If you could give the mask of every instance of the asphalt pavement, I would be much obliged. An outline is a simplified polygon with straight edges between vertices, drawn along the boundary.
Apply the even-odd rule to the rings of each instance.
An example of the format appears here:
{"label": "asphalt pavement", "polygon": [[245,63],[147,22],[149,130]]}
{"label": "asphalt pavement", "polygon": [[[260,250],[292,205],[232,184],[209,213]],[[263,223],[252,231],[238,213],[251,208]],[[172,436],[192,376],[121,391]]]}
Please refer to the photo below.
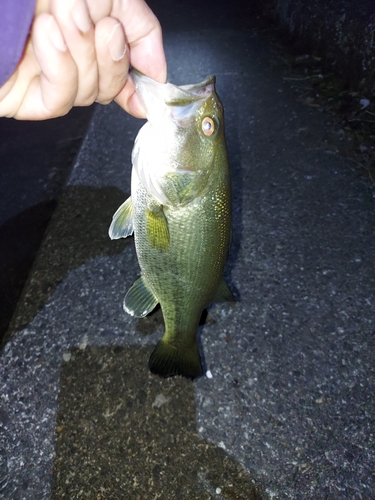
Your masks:
{"label": "asphalt pavement", "polygon": [[206,369],[212,373],[193,382],[181,378],[161,379],[147,372],[147,357],[164,330],[160,310],[139,321],[122,311],[123,296],[140,273],[132,239],[110,241],[107,232],[113,213],[130,194],[131,148],[142,122],[125,114],[116,104],[97,107],[40,247],[8,331],[7,342],[0,355],[0,497],[8,500],[67,499],[288,499],[369,499],[375,498],[374,395],[375,277],[374,185],[352,169],[352,161],[340,154],[339,144],[342,137],[331,116],[299,101],[269,45],[269,33],[247,7],[191,2],[177,9],[174,1],[151,3],[163,26],[170,81],[177,84],[198,83],[211,73],[217,76],[217,90],[224,104],[233,193],[233,242],[225,275],[237,301],[211,306],[199,333]]}

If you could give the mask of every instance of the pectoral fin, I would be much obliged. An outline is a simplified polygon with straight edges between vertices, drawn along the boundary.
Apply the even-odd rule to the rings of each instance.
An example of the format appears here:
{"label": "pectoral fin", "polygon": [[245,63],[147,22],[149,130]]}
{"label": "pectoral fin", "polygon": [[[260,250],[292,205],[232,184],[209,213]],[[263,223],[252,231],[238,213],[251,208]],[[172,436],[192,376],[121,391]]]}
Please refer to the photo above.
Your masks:
{"label": "pectoral fin", "polygon": [[226,282],[223,280],[220,285],[214,297],[213,302],[217,302],[234,301],[234,298]]}
{"label": "pectoral fin", "polygon": [[158,205],[146,210],[146,221],[147,237],[151,246],[156,249],[162,251],[167,251],[169,247],[170,239],[169,233],[168,222],[164,213],[162,206]]}
{"label": "pectoral fin", "polygon": [[132,201],[130,196],[118,209],[115,213],[113,217],[112,222],[109,229],[109,235],[111,239],[125,238],[133,233],[133,206]]}
{"label": "pectoral fin", "polygon": [[124,310],[129,314],[136,317],[144,317],[152,311],[156,306],[158,302],[154,295],[145,282],[145,281],[142,275],[140,278],[136,280],[125,296],[123,304]]}

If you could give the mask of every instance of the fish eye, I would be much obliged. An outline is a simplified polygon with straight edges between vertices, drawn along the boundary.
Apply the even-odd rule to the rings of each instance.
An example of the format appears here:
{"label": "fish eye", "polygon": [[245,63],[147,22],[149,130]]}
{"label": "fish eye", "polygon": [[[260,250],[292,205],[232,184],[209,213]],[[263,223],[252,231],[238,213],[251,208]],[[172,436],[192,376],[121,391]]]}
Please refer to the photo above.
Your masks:
{"label": "fish eye", "polygon": [[203,118],[202,123],[202,130],[205,136],[211,136],[215,131],[215,124],[214,120],[210,117],[207,116]]}

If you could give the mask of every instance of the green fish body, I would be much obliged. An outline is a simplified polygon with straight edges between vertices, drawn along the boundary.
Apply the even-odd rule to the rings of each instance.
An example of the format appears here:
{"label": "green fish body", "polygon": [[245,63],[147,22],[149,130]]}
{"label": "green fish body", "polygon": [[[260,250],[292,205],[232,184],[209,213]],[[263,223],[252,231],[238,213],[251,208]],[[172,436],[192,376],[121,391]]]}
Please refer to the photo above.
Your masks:
{"label": "green fish body", "polygon": [[135,142],[132,157],[133,162],[131,196],[115,213],[109,232],[111,239],[125,237],[134,232],[136,251],[142,274],[129,290],[124,299],[124,311],[138,317],[145,317],[160,302],[165,324],[165,332],[150,357],[149,365],[151,372],[165,377],[177,375],[193,378],[203,374],[196,338],[196,334],[202,311],[213,301],[232,300],[232,295],[223,279],[223,274],[231,237],[231,214],[230,181],[224,127],[222,106],[214,88],[215,78],[211,77],[199,84],[179,87],[169,84],[160,84],[133,70],[132,76],[139,96],[146,110],[148,121],[141,129]]}

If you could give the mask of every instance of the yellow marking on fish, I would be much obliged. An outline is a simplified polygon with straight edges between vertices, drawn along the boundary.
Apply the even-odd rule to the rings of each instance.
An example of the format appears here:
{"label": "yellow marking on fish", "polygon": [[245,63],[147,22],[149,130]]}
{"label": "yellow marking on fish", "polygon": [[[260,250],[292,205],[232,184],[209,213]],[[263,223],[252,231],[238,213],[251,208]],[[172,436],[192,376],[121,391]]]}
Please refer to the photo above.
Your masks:
{"label": "yellow marking on fish", "polygon": [[166,218],[162,208],[163,207],[159,206],[152,209],[146,209],[146,221],[147,237],[149,242],[152,247],[156,249],[164,252],[169,249],[170,239],[167,219]]}

